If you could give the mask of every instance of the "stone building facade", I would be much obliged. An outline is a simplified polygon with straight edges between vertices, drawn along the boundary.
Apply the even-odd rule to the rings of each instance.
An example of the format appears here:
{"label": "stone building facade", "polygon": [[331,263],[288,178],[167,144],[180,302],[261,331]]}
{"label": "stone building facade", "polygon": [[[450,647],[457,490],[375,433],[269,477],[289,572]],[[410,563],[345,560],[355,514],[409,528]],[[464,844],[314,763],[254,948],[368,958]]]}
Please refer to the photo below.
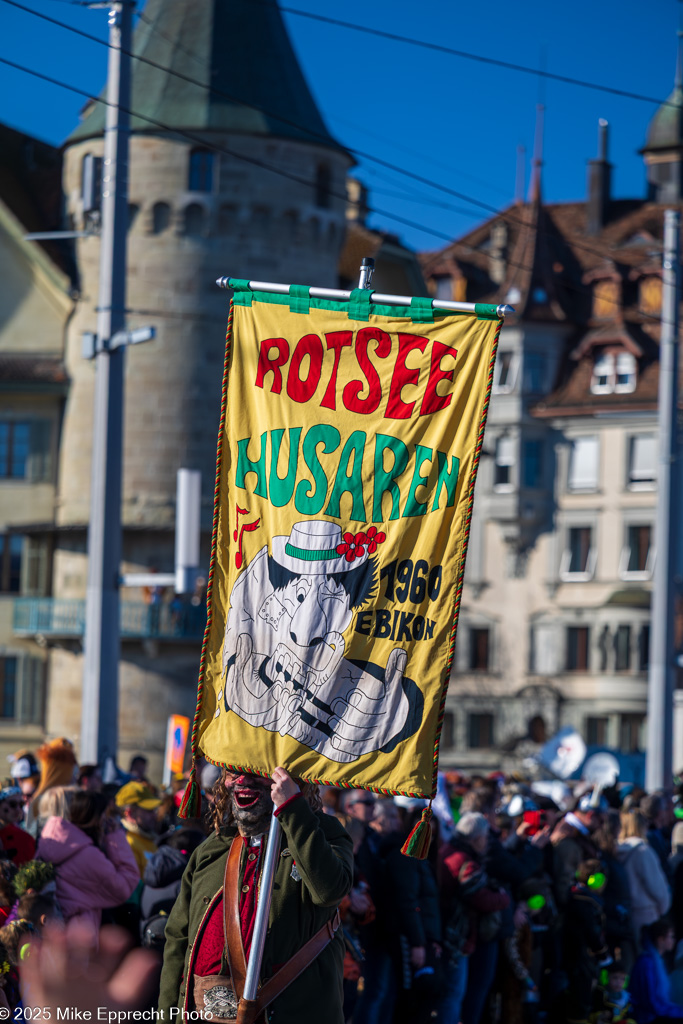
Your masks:
{"label": "stone building facade", "polygon": [[647,199],[612,199],[606,123],[601,122],[598,158],[589,162],[586,202],[545,204],[542,199],[540,159],[535,161],[529,201],[513,205],[440,252],[423,256],[423,270],[434,295],[472,301],[507,302],[516,308],[501,332],[486,438],[476,494],[455,661],[448,697],[441,764],[481,770],[510,766],[560,728],[571,724],[592,748],[613,748],[627,755],[644,751],[652,576],[656,554],[655,522],[658,355],[662,291],[661,269],[664,208],[683,204],[678,170],[683,144],[680,118],[683,93],[679,80],[669,100],[681,109],[664,106],[650,124],[644,153],[648,186]]}

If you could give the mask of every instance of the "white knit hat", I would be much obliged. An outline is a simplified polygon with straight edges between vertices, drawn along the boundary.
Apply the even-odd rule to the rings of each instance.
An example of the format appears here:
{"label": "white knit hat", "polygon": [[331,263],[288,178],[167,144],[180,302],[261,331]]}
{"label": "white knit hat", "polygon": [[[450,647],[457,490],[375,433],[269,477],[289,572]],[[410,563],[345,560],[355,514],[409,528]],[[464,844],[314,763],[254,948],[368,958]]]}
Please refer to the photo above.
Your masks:
{"label": "white knit hat", "polygon": [[458,821],[456,825],[456,832],[460,835],[469,839],[475,839],[487,833],[489,829],[489,823],[485,816],[476,812],[466,812]]}

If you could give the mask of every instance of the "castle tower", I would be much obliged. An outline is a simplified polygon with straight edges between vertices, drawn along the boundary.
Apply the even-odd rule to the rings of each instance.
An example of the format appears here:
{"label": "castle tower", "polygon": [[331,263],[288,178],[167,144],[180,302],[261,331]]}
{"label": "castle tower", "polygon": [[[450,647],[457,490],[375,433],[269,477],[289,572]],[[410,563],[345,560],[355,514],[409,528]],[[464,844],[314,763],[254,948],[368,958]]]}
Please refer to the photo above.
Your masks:
{"label": "castle tower", "polygon": [[660,203],[679,203],[683,198],[683,32],[678,32],[678,54],[674,88],[666,103],[661,106],[651,121],[648,129],[646,145],[641,151],[646,165],[648,196],[649,200]]}
{"label": "castle tower", "polygon": [[[123,489],[124,558],[127,567],[168,571],[173,569],[176,470],[182,466],[202,470],[203,562],[208,563],[227,298],[213,283],[221,275],[335,287],[345,219],[345,179],[352,159],[329,135],[299,67],[277,7],[240,0],[149,0],[136,29],[134,52],[176,75],[134,59],[130,153],[127,305],[129,326],[155,325],[157,338],[126,352]],[[89,514],[94,365],[81,357],[81,332],[95,330],[100,244],[97,234],[77,241],[81,294],[68,334],[66,359],[71,382],[62,431],[53,590],[56,599],[83,599],[87,572],[86,533]],[[133,622],[122,633],[120,746],[123,754],[141,747],[163,750],[166,714],[192,711],[199,656],[198,637],[160,638],[132,609],[141,592],[122,592]],[[84,175],[98,168],[103,149],[104,105],[93,103],[65,145],[64,188],[69,222],[80,231],[97,219],[84,198]],[[51,652],[47,731],[79,736],[82,659],[79,646],[66,644]]]}

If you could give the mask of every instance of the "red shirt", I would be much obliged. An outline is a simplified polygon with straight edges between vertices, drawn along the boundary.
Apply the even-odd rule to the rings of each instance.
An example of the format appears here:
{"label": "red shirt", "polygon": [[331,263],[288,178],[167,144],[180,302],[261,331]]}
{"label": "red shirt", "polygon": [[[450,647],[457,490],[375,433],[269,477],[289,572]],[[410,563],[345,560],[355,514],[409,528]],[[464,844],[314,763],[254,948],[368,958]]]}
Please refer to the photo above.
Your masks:
{"label": "red shirt", "polygon": [[[262,845],[248,845],[239,903],[240,926],[245,952],[245,957],[248,962],[256,914]],[[214,906],[206,923],[195,964],[195,972],[200,976],[207,976],[220,973],[222,956],[225,944],[223,916],[223,901],[222,894]],[[249,843],[248,839],[238,836],[232,841],[240,842],[246,847]]]}

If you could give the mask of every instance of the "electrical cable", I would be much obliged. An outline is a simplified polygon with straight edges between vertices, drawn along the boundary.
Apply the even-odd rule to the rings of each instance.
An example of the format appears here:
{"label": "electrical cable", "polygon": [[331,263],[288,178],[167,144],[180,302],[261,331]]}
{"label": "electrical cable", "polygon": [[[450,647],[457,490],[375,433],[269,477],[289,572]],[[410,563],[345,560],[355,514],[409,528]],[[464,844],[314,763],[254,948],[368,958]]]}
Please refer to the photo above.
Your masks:
{"label": "electrical cable", "polygon": [[[207,143],[206,139],[194,135],[184,130],[178,129],[124,107],[119,107],[126,113],[148,123],[161,130],[199,144],[203,148],[241,160],[309,187],[313,186],[313,182],[254,158],[214,144]],[[95,102],[108,106],[116,106],[104,98],[93,96],[85,91],[46,74],[27,67],[0,55],[0,63]],[[452,236],[377,207],[367,207],[368,212],[372,212],[452,243]],[[363,205],[357,201],[350,200],[348,196],[328,190],[329,194],[351,205],[358,207]],[[586,294],[572,282],[560,281],[562,286],[581,295]],[[534,269],[507,259],[506,264],[531,273]],[[661,322],[661,318],[645,313],[640,315],[657,322]],[[620,303],[606,299],[619,309]],[[517,220],[520,225],[528,227],[524,222]],[[499,214],[503,219],[505,214]]]}
{"label": "electrical cable", "polygon": [[[527,226],[508,211],[501,213],[498,207],[403,168],[358,149],[349,149],[354,155],[367,159],[429,187],[436,189],[468,203],[512,223],[517,223],[522,227]],[[122,50],[121,52],[156,69],[207,91],[211,94],[223,97],[270,116],[276,117],[261,106],[245,103],[238,98],[221,90],[217,90],[197,80],[128,50]],[[19,9],[106,47],[110,49],[110,44],[106,41],[39,12],[34,11],[15,0],[0,0],[4,3]],[[575,240],[572,245],[600,259],[605,260],[605,253]],[[313,138],[324,138],[307,128],[277,115],[278,120],[305,132]],[[374,212],[385,215],[410,227],[415,227],[415,223],[375,208]],[[430,228],[428,233],[452,241],[452,238]],[[154,123],[151,119],[135,114],[137,118]]]}

